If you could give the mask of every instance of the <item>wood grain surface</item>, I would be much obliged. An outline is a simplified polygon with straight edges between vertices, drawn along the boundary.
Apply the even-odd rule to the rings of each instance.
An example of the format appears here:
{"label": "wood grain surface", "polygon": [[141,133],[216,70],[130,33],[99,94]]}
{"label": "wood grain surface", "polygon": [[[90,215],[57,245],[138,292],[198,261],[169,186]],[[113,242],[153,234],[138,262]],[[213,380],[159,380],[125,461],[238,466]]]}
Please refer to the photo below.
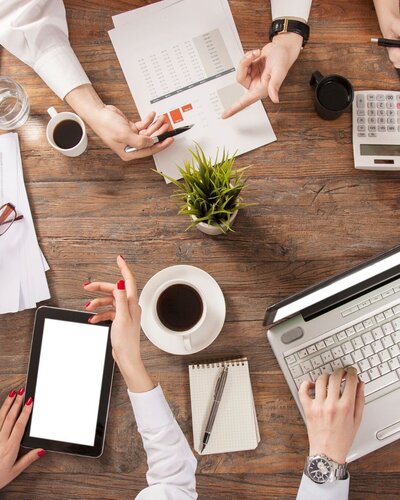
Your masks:
{"label": "wood grain surface", "polygon": [[[67,109],[31,69],[2,49],[0,71],[22,83],[30,96],[31,119],[19,131],[26,185],[40,243],[51,267],[48,277],[52,298],[48,304],[81,309],[89,297],[81,287],[87,279],[117,280],[115,257],[120,252],[133,265],[140,290],[154,273],[172,264],[187,264],[203,268],[219,282],[227,301],[227,321],[217,340],[203,352],[182,358],[161,352],[143,336],[142,348],[147,367],[162,385],[171,406],[190,444],[192,436],[187,367],[189,362],[235,355],[248,355],[262,442],[255,451],[202,457],[198,462],[197,481],[200,499],[290,499],[296,495],[307,447],[306,429],[266,339],[262,321],[266,306],[273,302],[389,248],[399,243],[400,173],[357,172],[353,166],[350,112],[331,122],[322,121],[314,112],[309,80],[312,71],[341,74],[350,79],[356,89],[398,89],[400,83],[384,49],[369,43],[369,38],[380,33],[371,0],[315,0],[311,16],[311,40],[287,78],[280,93],[281,104],[264,103],[279,141],[238,158],[238,166],[252,165],[245,199],[258,203],[238,214],[235,234],[214,239],[197,231],[185,232],[187,220],[177,215],[177,203],[170,199],[171,189],[152,171],[153,159],[124,164],[89,131],[89,149],[82,157],[71,159],[57,153],[45,142],[46,108]],[[117,371],[114,382],[105,452],[99,460],[48,454],[0,493],[3,499],[132,499],[145,485],[146,461],[122,378]],[[65,0],[72,44],[102,100],[117,106],[132,118],[138,115],[107,33],[112,27],[111,16],[152,2],[136,0]],[[351,464],[351,498],[363,500],[399,498],[400,472],[400,451],[398,441]],[[0,317],[0,391],[2,400],[10,389],[24,384],[29,354],[34,310]],[[268,0],[230,0],[231,6],[245,51],[265,44],[271,15]],[[55,404],[62,404],[62,394],[55,394]]]}

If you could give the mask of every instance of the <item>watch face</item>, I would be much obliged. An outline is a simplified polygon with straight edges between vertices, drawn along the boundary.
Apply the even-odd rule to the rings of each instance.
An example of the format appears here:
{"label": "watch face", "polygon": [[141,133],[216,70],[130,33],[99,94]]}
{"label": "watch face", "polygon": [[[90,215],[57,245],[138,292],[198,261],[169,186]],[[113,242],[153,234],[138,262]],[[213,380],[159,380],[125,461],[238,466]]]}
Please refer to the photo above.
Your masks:
{"label": "watch face", "polygon": [[325,459],[320,457],[312,460],[309,465],[308,470],[309,476],[314,482],[322,484],[328,481],[330,477],[332,468],[330,463]]}

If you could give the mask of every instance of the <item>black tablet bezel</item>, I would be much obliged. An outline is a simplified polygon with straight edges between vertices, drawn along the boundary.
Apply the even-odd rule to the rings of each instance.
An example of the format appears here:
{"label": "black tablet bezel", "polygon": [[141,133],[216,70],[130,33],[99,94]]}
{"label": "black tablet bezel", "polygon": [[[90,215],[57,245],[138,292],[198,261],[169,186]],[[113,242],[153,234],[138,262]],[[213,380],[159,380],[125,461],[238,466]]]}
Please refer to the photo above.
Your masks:
{"label": "black tablet bezel", "polygon": [[[31,418],[26,428],[22,442],[22,446],[29,448],[42,448],[48,451],[78,455],[89,457],[98,458],[103,452],[105,434],[107,422],[114,368],[110,335],[111,321],[97,323],[97,325],[103,325],[109,328],[103,375],[98,413],[94,446],[90,446],[45,439],[30,436]],[[55,319],[70,322],[88,324],[88,320],[91,314],[86,312],[62,309],[46,306],[41,306],[36,310],[35,322],[32,340],[31,351],[26,384],[26,397],[35,399],[35,394],[45,319]]]}

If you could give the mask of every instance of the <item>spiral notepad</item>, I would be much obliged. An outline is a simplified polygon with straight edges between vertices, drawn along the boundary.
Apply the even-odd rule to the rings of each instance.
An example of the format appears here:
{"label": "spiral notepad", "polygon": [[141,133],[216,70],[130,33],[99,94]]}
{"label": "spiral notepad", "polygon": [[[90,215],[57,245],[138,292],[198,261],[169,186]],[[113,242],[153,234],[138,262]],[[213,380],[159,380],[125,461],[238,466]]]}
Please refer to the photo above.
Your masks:
{"label": "spiral notepad", "polygon": [[210,438],[202,455],[248,450],[256,448],[260,440],[259,431],[252,390],[247,358],[241,358],[215,363],[191,364],[189,370],[194,448],[200,454],[205,426],[212,406],[215,387],[219,375],[224,365],[229,365],[228,374],[225,387]]}

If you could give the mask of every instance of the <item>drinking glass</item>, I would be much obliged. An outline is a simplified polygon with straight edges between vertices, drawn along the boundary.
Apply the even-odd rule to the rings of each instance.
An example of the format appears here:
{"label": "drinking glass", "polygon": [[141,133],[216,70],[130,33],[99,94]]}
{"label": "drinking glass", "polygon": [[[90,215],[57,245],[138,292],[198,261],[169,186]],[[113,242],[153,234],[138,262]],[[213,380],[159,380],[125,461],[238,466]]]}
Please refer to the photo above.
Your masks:
{"label": "drinking glass", "polygon": [[18,128],[24,124],[28,118],[30,109],[28,97],[22,86],[10,78],[6,77],[0,77],[0,130],[12,130]]}

